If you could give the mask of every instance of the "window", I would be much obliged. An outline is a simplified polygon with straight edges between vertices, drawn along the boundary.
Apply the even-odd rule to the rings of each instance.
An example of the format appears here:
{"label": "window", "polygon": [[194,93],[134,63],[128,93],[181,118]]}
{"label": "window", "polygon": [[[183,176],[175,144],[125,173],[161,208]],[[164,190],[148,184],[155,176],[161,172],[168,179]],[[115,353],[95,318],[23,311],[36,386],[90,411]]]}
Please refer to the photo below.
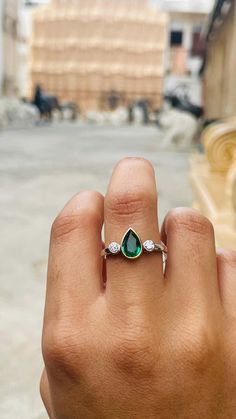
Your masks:
{"label": "window", "polygon": [[170,40],[170,45],[173,46],[182,46],[183,42],[183,32],[181,31],[171,31]]}

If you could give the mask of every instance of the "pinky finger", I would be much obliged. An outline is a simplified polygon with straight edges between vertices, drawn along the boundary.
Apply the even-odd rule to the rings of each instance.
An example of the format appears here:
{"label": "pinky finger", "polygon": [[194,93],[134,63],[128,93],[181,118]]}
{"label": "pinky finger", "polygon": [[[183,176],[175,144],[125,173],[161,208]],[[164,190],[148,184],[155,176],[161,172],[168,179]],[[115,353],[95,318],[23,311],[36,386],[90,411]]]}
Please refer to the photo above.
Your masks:
{"label": "pinky finger", "polygon": [[47,411],[48,415],[50,419],[55,419],[55,417],[53,413],[52,404],[50,394],[49,384],[47,374],[45,368],[44,370],[41,378],[40,385],[40,391],[41,397]]}
{"label": "pinky finger", "polygon": [[228,315],[236,319],[236,303],[235,305],[236,297],[236,252],[231,251],[222,249],[217,250],[217,261],[219,284],[221,297],[223,304],[225,310]]}

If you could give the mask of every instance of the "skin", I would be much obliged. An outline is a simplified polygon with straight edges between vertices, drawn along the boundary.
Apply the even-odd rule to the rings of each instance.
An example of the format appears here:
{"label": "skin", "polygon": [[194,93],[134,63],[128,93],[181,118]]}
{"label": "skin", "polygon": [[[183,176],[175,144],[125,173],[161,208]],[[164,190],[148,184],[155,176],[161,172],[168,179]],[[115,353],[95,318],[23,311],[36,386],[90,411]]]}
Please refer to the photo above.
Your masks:
{"label": "skin", "polygon": [[[150,163],[142,159],[125,159],[115,167],[105,199],[98,192],[84,192],[77,195],[68,203],[54,222],[51,235],[45,315],[43,333],[43,352],[45,367],[41,382],[41,394],[50,418],[57,419],[212,419],[236,419],[236,254],[225,250],[216,252],[213,227],[210,222],[196,211],[182,208],[173,210],[167,215],[161,233],[158,228],[157,211],[157,195],[154,171]],[[168,260],[165,275],[163,274],[161,254],[143,254],[138,260],[130,261],[120,256],[107,258],[106,270],[100,255],[102,249],[101,230],[105,223],[105,242],[119,241],[130,225],[138,232],[143,241],[152,239],[159,243],[161,239],[168,245]]]}

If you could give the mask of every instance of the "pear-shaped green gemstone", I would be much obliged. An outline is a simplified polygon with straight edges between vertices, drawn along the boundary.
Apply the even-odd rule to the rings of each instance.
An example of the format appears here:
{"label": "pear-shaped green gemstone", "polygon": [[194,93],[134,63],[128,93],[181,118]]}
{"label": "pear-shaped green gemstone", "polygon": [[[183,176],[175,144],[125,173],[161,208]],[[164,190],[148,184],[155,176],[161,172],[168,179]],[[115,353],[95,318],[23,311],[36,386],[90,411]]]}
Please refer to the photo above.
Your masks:
{"label": "pear-shaped green gemstone", "polygon": [[138,236],[133,229],[129,229],[127,233],[125,235],[122,242],[121,249],[124,256],[130,259],[134,259],[139,257],[141,255],[142,251],[142,245],[140,240]]}

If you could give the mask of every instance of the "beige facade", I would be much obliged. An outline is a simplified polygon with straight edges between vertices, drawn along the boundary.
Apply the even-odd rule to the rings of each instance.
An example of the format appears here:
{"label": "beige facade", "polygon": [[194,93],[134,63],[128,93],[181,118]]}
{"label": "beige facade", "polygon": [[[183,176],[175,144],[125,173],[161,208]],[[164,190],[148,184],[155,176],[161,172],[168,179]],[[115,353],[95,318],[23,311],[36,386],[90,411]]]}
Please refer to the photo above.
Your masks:
{"label": "beige facade", "polygon": [[1,68],[0,72],[1,76],[1,92],[9,95],[13,94],[17,94],[17,88],[18,80],[17,82],[18,64],[18,32],[19,0],[8,0],[2,2],[1,6],[2,22],[2,26],[0,38],[1,46],[1,62],[0,64]]}
{"label": "beige facade", "polygon": [[230,12],[228,14],[220,24],[220,18],[218,21],[218,28],[216,23],[216,28],[210,36],[208,44],[208,50],[207,65],[205,75],[205,98],[206,118],[212,119],[236,116],[236,96],[235,92],[236,68],[236,4],[233,0]]}
{"label": "beige facade", "polygon": [[113,91],[120,95],[123,104],[127,104],[136,99],[141,98],[148,99],[155,108],[159,107],[162,99],[162,89],[164,73],[164,51],[166,46],[168,22],[167,15],[150,8],[148,0],[83,0],[54,0],[47,6],[37,9],[33,16],[33,36],[31,52],[31,92],[37,83],[41,83],[45,90],[58,96],[62,100],[71,100],[77,102],[83,110],[104,108],[106,95]]}

